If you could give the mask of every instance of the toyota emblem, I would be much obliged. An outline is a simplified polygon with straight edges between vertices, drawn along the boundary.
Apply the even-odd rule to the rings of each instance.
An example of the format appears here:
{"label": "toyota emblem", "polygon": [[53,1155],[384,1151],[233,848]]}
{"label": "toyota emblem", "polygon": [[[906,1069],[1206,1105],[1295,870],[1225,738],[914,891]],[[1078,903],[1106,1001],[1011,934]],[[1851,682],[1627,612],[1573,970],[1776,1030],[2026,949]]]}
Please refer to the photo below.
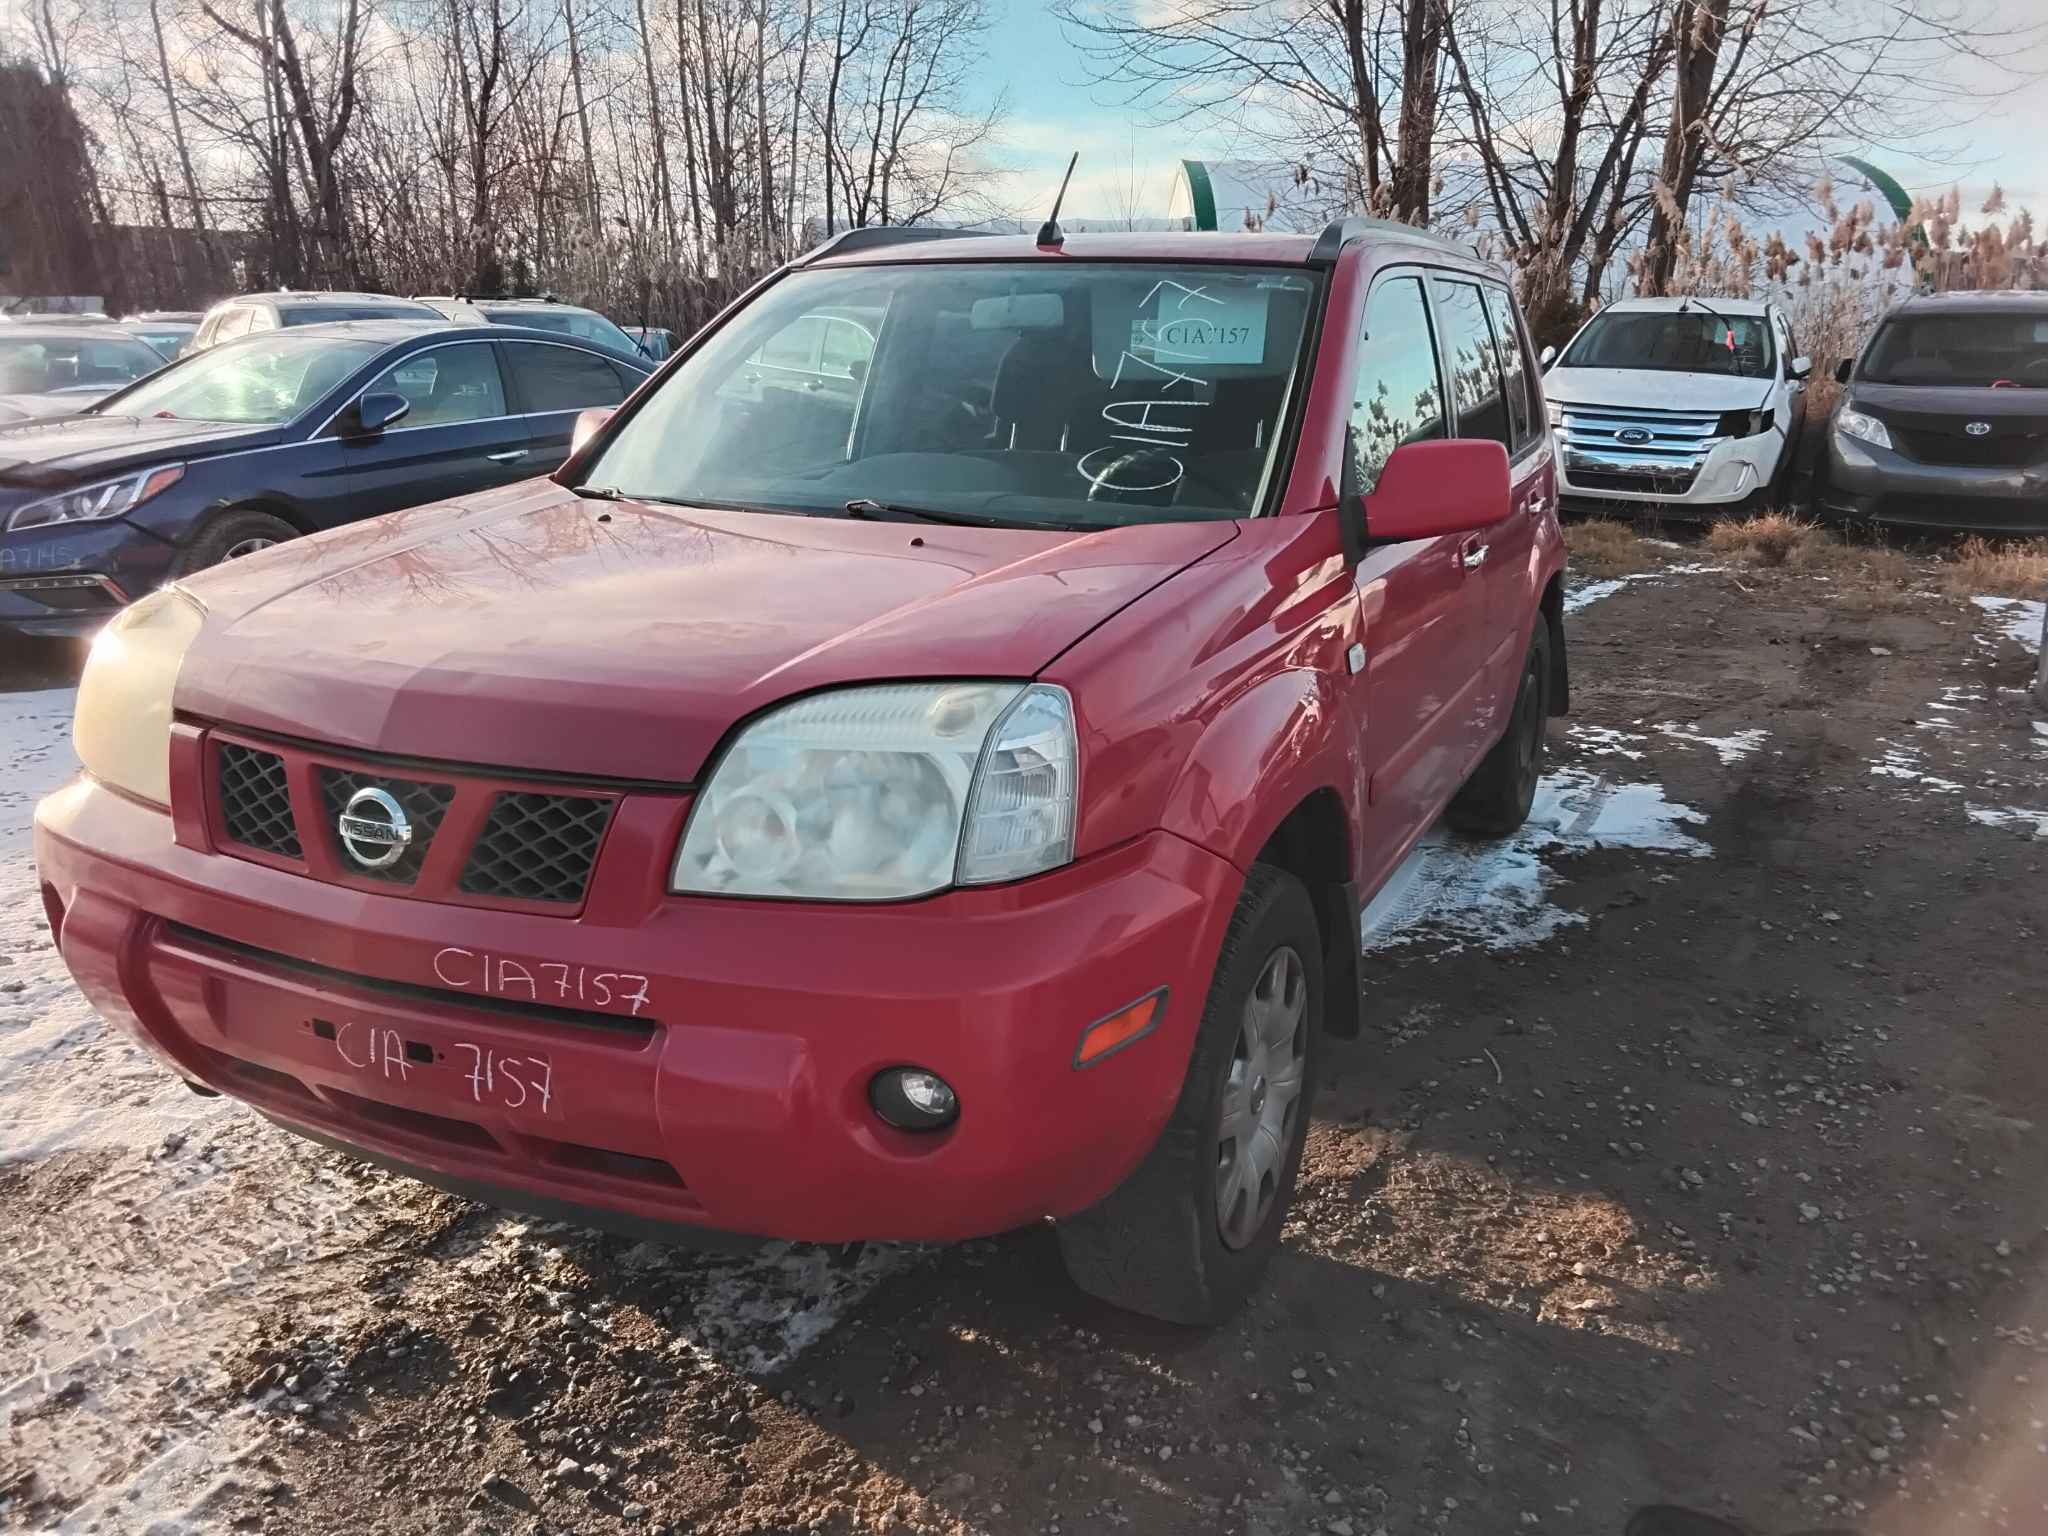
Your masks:
{"label": "toyota emblem", "polygon": [[403,807],[389,792],[373,786],[364,786],[351,795],[337,821],[338,835],[349,856],[366,869],[385,869],[404,857],[414,833]]}
{"label": "toyota emblem", "polygon": [[1633,445],[1649,444],[1653,435],[1650,431],[1642,428],[1631,427],[1622,429],[1616,432],[1615,436],[1618,443]]}
{"label": "toyota emblem", "polygon": [[1991,423],[1984,421],[1972,421],[1967,424],[1965,428],[1966,433],[1974,437],[1981,437],[1989,434],[1991,430]]}

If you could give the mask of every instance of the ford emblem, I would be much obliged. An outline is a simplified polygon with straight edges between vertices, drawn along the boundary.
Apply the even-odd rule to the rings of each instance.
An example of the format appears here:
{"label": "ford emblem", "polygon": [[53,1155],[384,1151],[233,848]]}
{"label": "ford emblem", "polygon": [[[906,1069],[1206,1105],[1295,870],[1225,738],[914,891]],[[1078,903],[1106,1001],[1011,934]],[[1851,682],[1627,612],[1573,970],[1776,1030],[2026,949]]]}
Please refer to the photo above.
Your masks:
{"label": "ford emblem", "polygon": [[1616,432],[1616,441],[1621,444],[1636,445],[1648,444],[1654,435],[1647,429],[1632,427],[1622,429]]}
{"label": "ford emblem", "polygon": [[1965,428],[1966,433],[1974,437],[1981,437],[1989,434],[1991,430],[1991,423],[1984,421],[1972,421],[1967,424]]}
{"label": "ford emblem", "polygon": [[368,870],[388,868],[404,856],[414,833],[404,809],[392,795],[380,788],[365,785],[351,796],[337,821],[337,832],[346,851],[355,862]]}

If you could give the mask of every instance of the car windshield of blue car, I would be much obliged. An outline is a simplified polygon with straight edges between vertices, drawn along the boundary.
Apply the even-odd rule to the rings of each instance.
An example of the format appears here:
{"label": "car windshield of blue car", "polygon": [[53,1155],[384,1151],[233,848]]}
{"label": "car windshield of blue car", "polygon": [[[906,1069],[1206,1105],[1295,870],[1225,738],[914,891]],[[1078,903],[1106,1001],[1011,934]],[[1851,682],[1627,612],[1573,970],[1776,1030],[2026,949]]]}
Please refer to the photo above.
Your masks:
{"label": "car windshield of blue car", "polygon": [[1773,376],[1776,361],[1769,323],[1764,315],[1719,315],[1699,306],[1687,310],[1610,311],[1589,322],[1569,347],[1557,366],[1668,372],[1696,372],[1762,379]]}
{"label": "car windshield of blue car", "polygon": [[277,333],[226,344],[184,357],[152,377],[99,403],[98,414],[187,419],[244,425],[270,425],[288,422],[312,407],[388,344],[365,339],[286,333]]}
{"label": "car windshield of blue car", "polygon": [[1246,516],[1259,508],[1280,471],[1303,347],[1322,278],[1306,270],[1240,264],[925,262],[804,271],[777,282],[700,344],[600,451],[581,481],[635,498],[827,514],[1082,527]]}
{"label": "car windshield of blue car", "polygon": [[2008,387],[2048,388],[2048,316],[2041,312],[1992,312],[1904,315],[1887,320],[1872,343],[1859,376],[1863,383],[1955,388]]}

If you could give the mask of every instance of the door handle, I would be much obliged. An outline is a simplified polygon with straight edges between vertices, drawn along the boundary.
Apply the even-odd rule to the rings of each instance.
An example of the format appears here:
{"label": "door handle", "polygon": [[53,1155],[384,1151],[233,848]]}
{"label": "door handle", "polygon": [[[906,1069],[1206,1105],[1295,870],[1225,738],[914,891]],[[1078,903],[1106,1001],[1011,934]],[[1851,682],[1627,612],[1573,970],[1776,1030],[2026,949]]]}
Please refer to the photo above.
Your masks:
{"label": "door handle", "polygon": [[1461,554],[1461,564],[1466,570],[1476,569],[1484,565],[1489,552],[1489,546],[1484,544],[1467,547]]}
{"label": "door handle", "polygon": [[499,463],[508,463],[526,456],[527,450],[521,449],[489,454],[485,456],[490,462]]}

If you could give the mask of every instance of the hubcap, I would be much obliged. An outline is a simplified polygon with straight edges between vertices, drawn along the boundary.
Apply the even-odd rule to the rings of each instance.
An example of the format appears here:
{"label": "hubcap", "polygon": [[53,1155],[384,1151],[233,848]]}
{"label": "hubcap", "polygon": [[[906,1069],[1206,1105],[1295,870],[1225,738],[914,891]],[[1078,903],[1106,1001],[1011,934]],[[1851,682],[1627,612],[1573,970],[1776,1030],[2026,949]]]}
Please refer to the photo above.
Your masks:
{"label": "hubcap", "polygon": [[232,544],[225,553],[224,559],[237,559],[273,547],[276,541],[267,537],[251,537]]}
{"label": "hubcap", "polygon": [[1251,1242],[1270,1214],[1281,1183],[1284,1161],[1303,1084],[1308,1033],[1308,1002],[1305,969],[1295,949],[1282,945],[1269,956],[1244,1006],[1230,1069],[1223,1087],[1218,1142],[1216,1189],[1219,1234],[1228,1248],[1241,1249]]}

